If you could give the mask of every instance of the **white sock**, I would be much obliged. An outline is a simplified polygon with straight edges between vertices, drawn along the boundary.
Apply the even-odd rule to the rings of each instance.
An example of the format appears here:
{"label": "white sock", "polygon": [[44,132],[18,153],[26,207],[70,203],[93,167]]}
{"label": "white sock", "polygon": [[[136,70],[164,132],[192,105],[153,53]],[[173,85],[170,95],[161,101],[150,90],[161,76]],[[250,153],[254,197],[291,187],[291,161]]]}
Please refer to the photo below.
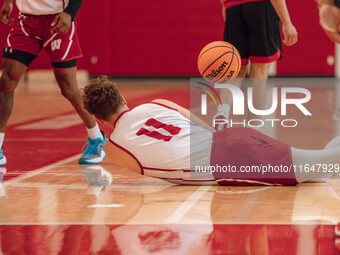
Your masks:
{"label": "white sock", "polygon": [[88,133],[89,138],[91,139],[95,139],[99,138],[103,139],[103,136],[101,132],[97,123],[96,124],[93,128],[87,129],[89,128],[86,128]]}
{"label": "white sock", "polygon": [[229,118],[230,109],[230,105],[226,104],[223,104],[218,106],[218,110],[220,113],[220,111],[224,112]]}
{"label": "white sock", "polygon": [[5,133],[0,133],[0,147],[1,149],[4,141],[4,139]]}

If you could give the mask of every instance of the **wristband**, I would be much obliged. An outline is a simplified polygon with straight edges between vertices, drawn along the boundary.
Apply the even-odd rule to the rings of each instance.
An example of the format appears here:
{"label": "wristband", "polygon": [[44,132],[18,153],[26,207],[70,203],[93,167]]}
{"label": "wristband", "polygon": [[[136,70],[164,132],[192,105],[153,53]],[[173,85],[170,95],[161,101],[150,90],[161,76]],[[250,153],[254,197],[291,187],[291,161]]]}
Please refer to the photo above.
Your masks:
{"label": "wristband", "polygon": [[67,7],[65,8],[64,12],[69,14],[72,18],[72,20],[74,20],[82,4],[83,0],[70,0]]}
{"label": "wristband", "polygon": [[334,0],[335,5],[339,8],[340,8],[340,0]]}

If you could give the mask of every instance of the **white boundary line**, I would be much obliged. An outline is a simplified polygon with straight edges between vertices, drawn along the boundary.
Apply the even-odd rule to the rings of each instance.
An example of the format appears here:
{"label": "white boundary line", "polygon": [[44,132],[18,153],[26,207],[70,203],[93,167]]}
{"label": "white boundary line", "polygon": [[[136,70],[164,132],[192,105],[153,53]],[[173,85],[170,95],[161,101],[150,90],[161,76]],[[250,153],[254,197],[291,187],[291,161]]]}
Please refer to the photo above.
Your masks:
{"label": "white boundary line", "polygon": [[[0,226],[27,225],[38,225],[47,226],[54,225],[58,226],[63,225],[167,225],[172,223],[158,222],[122,222],[100,221],[93,223],[95,222],[87,222],[35,222],[37,223],[31,222],[30,223],[24,222],[11,223],[5,222],[0,222]],[[199,223],[195,222],[191,222],[175,223],[178,225],[205,225],[209,226],[216,225],[245,225],[249,226],[250,225],[255,226],[262,225],[304,225],[308,226],[312,225],[323,226],[336,226],[338,223],[328,223],[330,222],[325,223],[317,221],[313,222],[304,222],[299,221],[295,222],[218,222],[214,223],[208,222],[201,222]]]}
{"label": "white boundary line", "polygon": [[13,179],[7,180],[9,181],[4,181],[3,186],[7,186],[19,181],[21,181],[37,175],[45,172],[51,169],[62,165],[70,162],[77,159],[82,155],[80,154],[78,154],[74,156],[68,158],[46,166],[39,169],[30,171]]}
{"label": "white boundary line", "polygon": [[115,208],[124,207],[124,205],[120,204],[95,204],[87,206],[87,208]]}
{"label": "white boundary line", "polygon": [[211,187],[212,186],[201,186],[192,194],[175,210],[164,222],[165,223],[178,223],[183,217],[197,202]]}

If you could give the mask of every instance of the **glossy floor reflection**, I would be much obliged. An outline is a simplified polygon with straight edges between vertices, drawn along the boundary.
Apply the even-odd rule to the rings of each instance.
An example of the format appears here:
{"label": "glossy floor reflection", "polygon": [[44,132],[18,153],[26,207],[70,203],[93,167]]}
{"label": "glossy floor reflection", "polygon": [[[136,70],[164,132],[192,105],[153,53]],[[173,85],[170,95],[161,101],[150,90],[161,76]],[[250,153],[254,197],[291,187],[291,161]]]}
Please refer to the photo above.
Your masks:
{"label": "glossy floor reflection", "polygon": [[[107,161],[101,165],[93,166],[80,166],[74,161],[33,176],[28,176],[22,180],[13,179],[2,184],[3,195],[0,199],[0,222],[13,224],[22,223],[128,223],[233,223],[266,223],[271,224],[302,223],[313,223],[334,224],[340,221],[340,185],[338,179],[331,179],[324,183],[316,183],[304,184],[293,187],[225,187],[219,186],[205,187],[173,185],[160,180],[139,175],[127,169],[121,168]],[[192,196],[195,192],[201,198],[196,202],[192,201]]]}
{"label": "glossy floor reflection", "polygon": [[336,255],[340,253],[334,246],[333,226],[327,225],[230,225],[220,224],[216,225],[204,224],[167,224],[111,225],[98,224],[94,225],[9,225],[0,227],[1,246],[2,254],[107,254],[136,254],[141,255],[156,254],[168,255],[196,254],[209,255],[229,254],[242,255],[259,254],[263,255],[272,254],[287,254],[291,255],[304,254],[327,255]]}

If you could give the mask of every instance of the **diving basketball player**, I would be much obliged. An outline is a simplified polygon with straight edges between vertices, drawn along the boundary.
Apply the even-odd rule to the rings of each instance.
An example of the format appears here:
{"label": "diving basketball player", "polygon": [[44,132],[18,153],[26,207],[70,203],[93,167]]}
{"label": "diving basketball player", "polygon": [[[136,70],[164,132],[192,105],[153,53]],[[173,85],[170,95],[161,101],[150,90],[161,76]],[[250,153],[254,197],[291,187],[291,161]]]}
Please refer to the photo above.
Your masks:
{"label": "diving basketball player", "polygon": [[[227,185],[295,185],[302,182],[322,182],[332,175],[332,171],[295,171],[292,166],[326,164],[340,164],[340,136],[330,142],[324,150],[305,150],[297,149],[267,136],[253,129],[244,127],[224,129],[216,132],[207,124],[192,114],[186,109],[170,101],[158,99],[130,110],[115,85],[104,76],[100,76],[85,87],[83,91],[83,100],[85,108],[107,126],[113,129],[110,139],[112,146],[106,149],[108,156],[119,165],[128,167],[136,172],[175,183],[186,184],[210,185],[214,184]],[[215,166],[218,165],[232,165],[239,169],[243,166],[261,166],[266,165],[291,167],[290,171],[273,176],[265,175],[244,175],[237,177],[230,177],[232,173],[208,173],[201,175],[194,175],[197,166]]]}

